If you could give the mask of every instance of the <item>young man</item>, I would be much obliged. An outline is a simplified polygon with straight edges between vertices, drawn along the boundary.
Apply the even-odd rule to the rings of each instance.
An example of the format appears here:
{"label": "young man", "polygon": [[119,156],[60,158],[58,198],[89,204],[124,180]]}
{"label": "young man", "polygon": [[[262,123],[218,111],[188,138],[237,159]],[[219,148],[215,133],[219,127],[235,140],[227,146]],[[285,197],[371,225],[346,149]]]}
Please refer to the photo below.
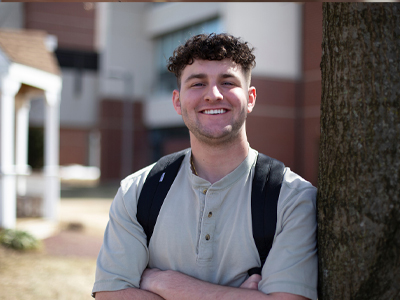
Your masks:
{"label": "young man", "polygon": [[286,167],[278,201],[276,230],[273,244],[260,275],[247,276],[247,270],[260,265],[260,259],[252,234],[252,221],[250,199],[257,152],[248,146],[245,124],[247,114],[253,111],[256,99],[256,89],[250,86],[251,69],[255,66],[255,58],[247,44],[228,34],[194,36],[175,50],[168,67],[178,78],[178,89],[173,92],[172,100],[176,112],[181,115],[190,133],[191,150],[187,152],[177,175],[161,208],[149,246],[143,229],[136,219],[138,197],[152,166],[139,171],[123,180],[110,210],[110,220],[105,233],[104,242],[97,261],[96,281],[93,290],[97,299],[231,299],[281,299],[296,300],[317,298],[316,209],[315,205],[316,189]]}

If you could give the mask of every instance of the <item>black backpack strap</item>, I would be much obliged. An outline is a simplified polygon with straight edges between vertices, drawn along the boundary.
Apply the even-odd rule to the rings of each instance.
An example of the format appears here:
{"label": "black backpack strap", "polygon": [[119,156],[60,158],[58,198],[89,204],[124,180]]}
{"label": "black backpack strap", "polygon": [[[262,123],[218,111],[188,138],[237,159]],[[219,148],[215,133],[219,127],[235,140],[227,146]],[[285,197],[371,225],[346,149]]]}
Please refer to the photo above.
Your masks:
{"label": "black backpack strap", "polygon": [[162,157],[154,166],[147,177],[138,200],[137,211],[137,220],[142,226],[147,236],[147,246],[149,244],[157,219],[160,210],[164,200],[180,168],[182,162],[188,149],[187,149]]}
{"label": "black backpack strap", "polygon": [[261,274],[261,270],[272,246],[273,241],[276,229],[277,215],[277,205],[283,177],[284,167],[285,167],[283,163],[275,159],[269,157],[263,154],[259,153],[257,159],[252,187],[251,205],[253,237],[259,253],[261,262],[261,267],[252,268],[248,272],[249,276],[256,274]]}

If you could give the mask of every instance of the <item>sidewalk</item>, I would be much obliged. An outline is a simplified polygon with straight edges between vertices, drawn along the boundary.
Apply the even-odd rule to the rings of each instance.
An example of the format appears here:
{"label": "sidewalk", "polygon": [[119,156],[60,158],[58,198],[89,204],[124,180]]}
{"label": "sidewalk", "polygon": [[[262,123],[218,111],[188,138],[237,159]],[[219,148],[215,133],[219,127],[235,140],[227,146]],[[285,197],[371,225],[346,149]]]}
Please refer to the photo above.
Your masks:
{"label": "sidewalk", "polygon": [[58,212],[58,221],[54,222],[38,218],[21,218],[17,219],[17,229],[23,230],[27,231],[43,241],[45,252],[51,255],[74,256],[83,256],[96,257],[101,247],[104,231],[108,221],[108,212],[113,198],[117,191],[118,186],[102,186],[94,188],[74,188],[61,190],[61,199]]}

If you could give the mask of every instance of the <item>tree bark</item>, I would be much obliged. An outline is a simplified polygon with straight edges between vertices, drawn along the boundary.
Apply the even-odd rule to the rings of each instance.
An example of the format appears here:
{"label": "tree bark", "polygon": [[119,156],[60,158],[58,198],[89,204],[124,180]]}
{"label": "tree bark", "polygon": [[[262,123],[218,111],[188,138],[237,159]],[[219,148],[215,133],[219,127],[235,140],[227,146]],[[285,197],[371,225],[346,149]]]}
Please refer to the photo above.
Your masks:
{"label": "tree bark", "polygon": [[319,300],[336,299],[345,300],[400,299],[400,57],[400,3],[323,3],[323,36],[321,69],[322,73],[321,128],[318,188],[318,205],[319,283]]}

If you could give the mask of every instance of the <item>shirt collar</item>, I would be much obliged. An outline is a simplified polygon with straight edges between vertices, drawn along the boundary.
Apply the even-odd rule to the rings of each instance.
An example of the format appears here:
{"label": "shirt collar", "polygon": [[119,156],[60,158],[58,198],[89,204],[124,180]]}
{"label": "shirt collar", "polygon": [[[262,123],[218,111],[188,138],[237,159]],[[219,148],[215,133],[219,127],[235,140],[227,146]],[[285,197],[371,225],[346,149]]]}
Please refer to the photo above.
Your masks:
{"label": "shirt collar", "polygon": [[191,154],[191,150],[187,153],[185,157],[183,162],[184,166],[183,166],[187,176],[194,187],[205,188],[216,190],[220,190],[228,187],[238,181],[238,180],[248,176],[252,167],[255,165],[258,152],[249,146],[249,151],[247,156],[239,166],[230,173],[218,181],[213,184],[202,178],[193,174],[191,167],[190,160]]}

